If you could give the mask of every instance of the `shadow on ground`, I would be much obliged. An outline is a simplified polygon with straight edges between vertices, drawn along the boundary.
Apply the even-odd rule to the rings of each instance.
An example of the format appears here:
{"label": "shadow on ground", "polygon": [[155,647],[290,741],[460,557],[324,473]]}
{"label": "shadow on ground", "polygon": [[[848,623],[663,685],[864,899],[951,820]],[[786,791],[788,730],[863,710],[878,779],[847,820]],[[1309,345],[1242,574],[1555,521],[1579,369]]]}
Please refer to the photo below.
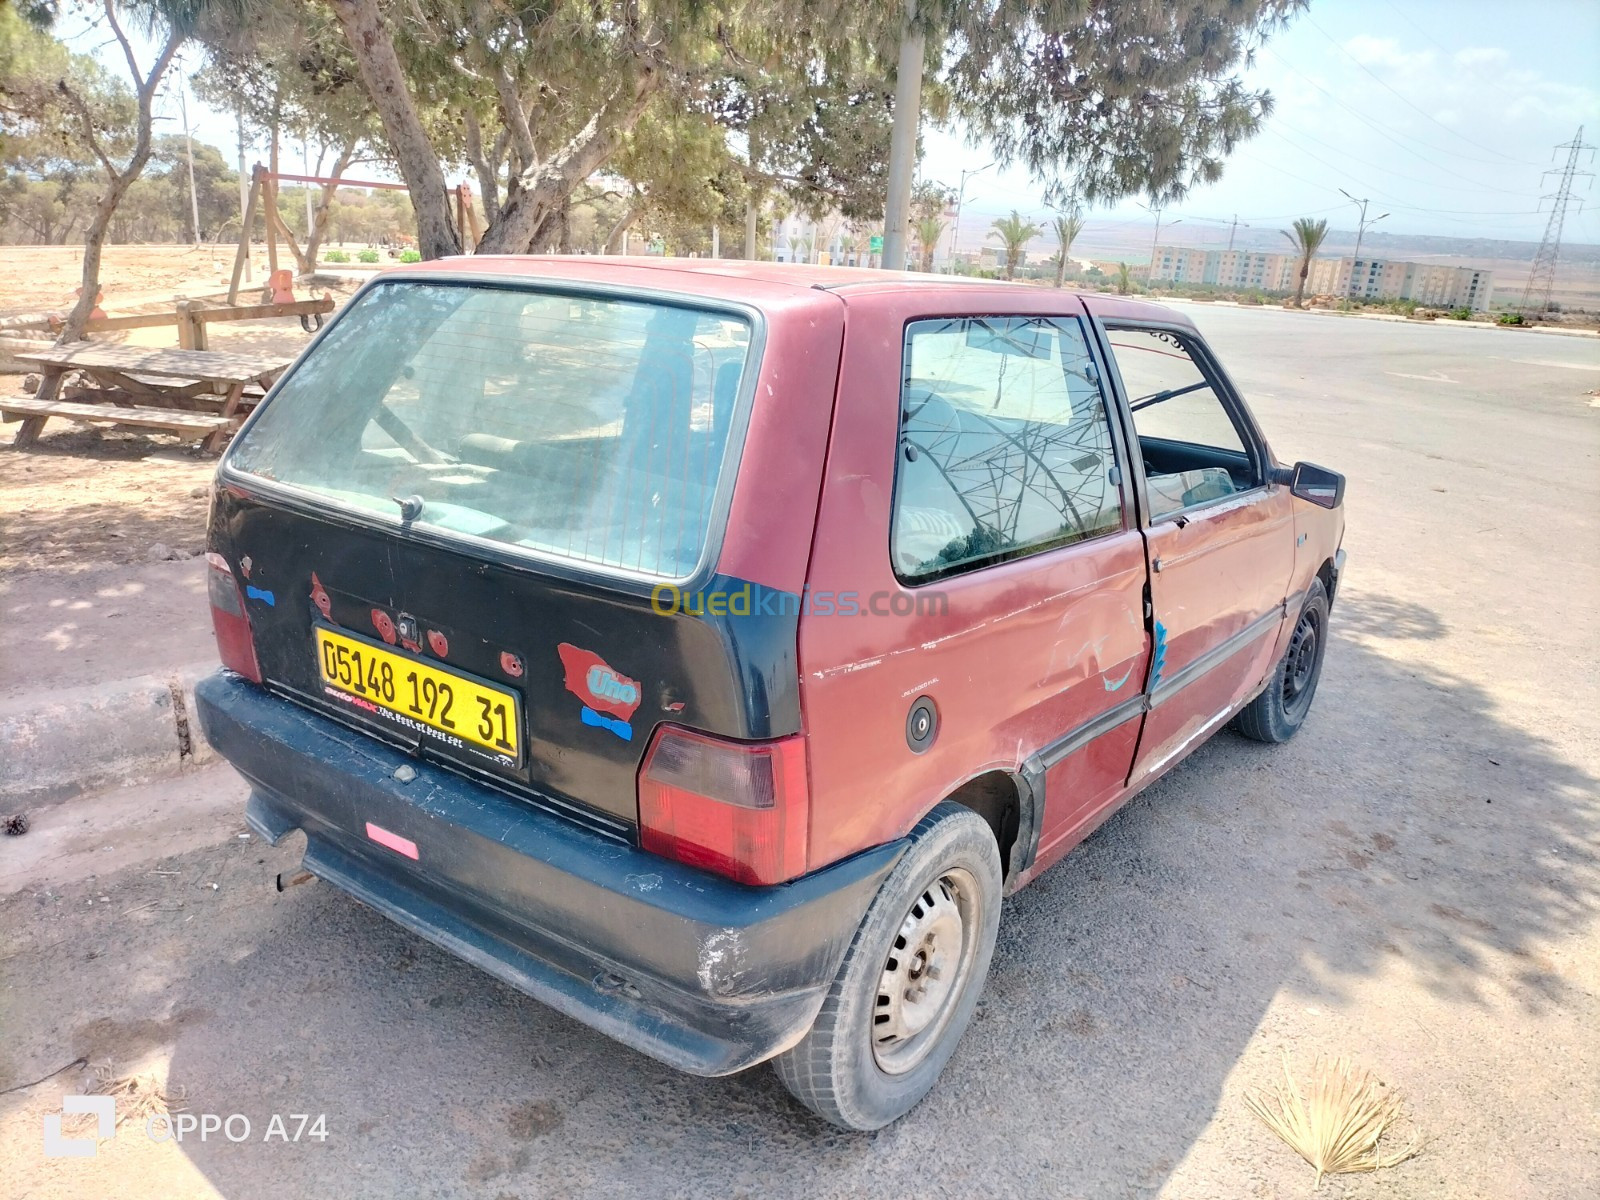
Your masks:
{"label": "shadow on ground", "polygon": [[[26,1003],[65,1013],[73,1053],[120,1055],[172,1046],[170,1074],[198,1112],[244,1113],[262,1124],[272,1112],[326,1112],[329,1138],[316,1146],[185,1144],[188,1159],[224,1197],[310,1194],[516,1197],[542,1195],[968,1195],[1145,1196],[1165,1184],[1216,1113],[1224,1083],[1280,992],[1329,1002],[1398,961],[1456,1012],[1506,1000],[1533,1012],[1565,1002],[1568,986],[1538,950],[1594,919],[1598,783],[1538,738],[1501,720],[1490,696],[1468,681],[1391,658],[1400,641],[1438,636],[1434,614],[1400,600],[1342,602],[1317,709],[1295,742],[1271,749],[1223,733],[1010,904],[981,1012],[934,1094],[908,1118],[875,1136],[845,1136],[800,1112],[766,1069],[719,1081],[686,1078],[593,1034],[423,943],[324,885],[271,896],[270,873],[293,858],[233,848],[217,876],[236,899],[225,945],[196,946],[178,914],[145,913],[107,941],[94,971],[141,981],[136,993],[77,1000],[78,971],[65,965]],[[1489,966],[1503,953],[1527,963],[1513,980]],[[1283,1176],[1309,1191],[1309,1176]]]}

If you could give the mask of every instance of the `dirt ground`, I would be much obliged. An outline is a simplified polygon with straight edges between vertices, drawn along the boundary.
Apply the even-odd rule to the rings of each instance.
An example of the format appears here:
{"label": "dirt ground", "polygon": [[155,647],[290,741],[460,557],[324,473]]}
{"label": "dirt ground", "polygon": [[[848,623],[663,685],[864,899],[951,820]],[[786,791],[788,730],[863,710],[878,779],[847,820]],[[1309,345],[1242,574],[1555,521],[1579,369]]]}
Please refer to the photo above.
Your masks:
{"label": "dirt ground", "polygon": [[[236,248],[231,242],[218,246],[114,245],[104,248],[101,276],[102,306],[110,315],[147,304],[172,300],[175,296],[197,297],[227,290]],[[81,280],[82,246],[0,246],[0,317],[15,314],[64,311],[72,306]],[[241,296],[259,290],[267,275],[265,249],[255,246],[251,261],[251,283],[241,285]],[[292,268],[294,261],[286,252],[280,256],[280,265]]]}

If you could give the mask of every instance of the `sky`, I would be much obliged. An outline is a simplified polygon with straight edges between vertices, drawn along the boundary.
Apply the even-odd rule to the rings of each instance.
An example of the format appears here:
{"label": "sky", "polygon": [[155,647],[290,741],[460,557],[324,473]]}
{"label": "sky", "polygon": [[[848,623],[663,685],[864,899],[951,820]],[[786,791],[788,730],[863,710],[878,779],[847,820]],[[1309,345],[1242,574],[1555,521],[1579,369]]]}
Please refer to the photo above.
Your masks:
{"label": "sky", "polygon": [[[1371,199],[1367,215],[1379,232],[1538,241],[1545,231],[1557,177],[1543,173],[1559,163],[1553,149],[1585,127],[1585,141],[1600,144],[1600,0],[1313,0],[1309,11],[1266,44],[1244,76],[1252,87],[1271,91],[1276,106],[1259,134],[1234,151],[1219,182],[1195,191],[1163,212],[1163,243],[1203,245],[1226,242],[1229,221],[1276,228],[1299,216],[1326,217],[1333,229],[1355,229],[1357,210],[1339,191]],[[960,235],[975,236],[1012,207],[1040,221],[1048,216],[1041,187],[1022,170],[983,169],[993,156],[966,143],[960,130],[924,130],[923,175],[955,187],[968,170]],[[107,32],[68,17],[57,30],[77,51],[97,53],[114,71],[126,69]],[[1600,243],[1600,192],[1580,178],[1576,192],[1586,206],[1568,217],[1563,241]],[[234,121],[190,99],[196,135],[236,159]],[[1091,212],[1090,219],[1153,227],[1151,215],[1131,200]],[[158,105],[163,133],[179,131],[176,87]],[[282,170],[299,171],[298,148],[289,147]],[[250,160],[265,156],[263,147],[251,146]],[[199,66],[198,54],[189,51],[188,66]],[[1579,166],[1597,169],[1587,153]]]}

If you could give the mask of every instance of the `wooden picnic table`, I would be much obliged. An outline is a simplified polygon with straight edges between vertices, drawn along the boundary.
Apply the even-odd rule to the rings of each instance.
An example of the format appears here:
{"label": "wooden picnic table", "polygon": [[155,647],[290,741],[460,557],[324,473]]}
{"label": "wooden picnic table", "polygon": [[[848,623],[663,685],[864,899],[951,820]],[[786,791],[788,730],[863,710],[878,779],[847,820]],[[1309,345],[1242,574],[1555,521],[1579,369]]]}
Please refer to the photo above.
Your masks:
{"label": "wooden picnic table", "polygon": [[[38,396],[0,399],[0,418],[23,421],[14,443],[20,449],[33,444],[51,415],[92,423],[138,425],[188,434],[203,434],[205,448],[215,451],[238,426],[246,387],[268,389],[289,363],[283,358],[205,350],[157,349],[88,344],[14,353],[14,358],[40,366],[42,381]],[[96,386],[74,389],[69,397],[57,398],[57,381],[70,372],[83,372]]]}

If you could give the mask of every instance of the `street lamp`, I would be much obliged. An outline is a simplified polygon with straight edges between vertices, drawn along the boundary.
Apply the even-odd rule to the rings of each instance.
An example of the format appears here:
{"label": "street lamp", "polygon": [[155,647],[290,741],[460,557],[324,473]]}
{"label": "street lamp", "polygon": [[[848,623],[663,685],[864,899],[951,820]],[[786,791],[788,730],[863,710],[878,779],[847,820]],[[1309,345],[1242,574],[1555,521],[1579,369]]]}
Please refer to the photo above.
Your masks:
{"label": "street lamp", "polygon": [[1370,202],[1370,198],[1357,198],[1341,187],[1340,192],[1352,203],[1360,207],[1360,217],[1358,223],[1358,231],[1353,258],[1352,271],[1349,292],[1354,290],[1356,263],[1359,258],[1361,245],[1365,230],[1390,215],[1386,212],[1368,221],[1366,217],[1367,206]]}
{"label": "street lamp", "polygon": [[[1160,217],[1162,209],[1158,207],[1150,210],[1155,218],[1155,232],[1152,243],[1149,273],[1147,277],[1147,282],[1153,282],[1156,266],[1156,252],[1158,247],[1161,224]],[[1168,223],[1169,228],[1183,222],[1181,218]]]}
{"label": "street lamp", "polygon": [[987,170],[994,166],[996,162],[992,161],[981,168],[965,170],[961,171],[951,247],[951,268],[953,272],[956,259],[960,220],[965,188],[970,177]]}

